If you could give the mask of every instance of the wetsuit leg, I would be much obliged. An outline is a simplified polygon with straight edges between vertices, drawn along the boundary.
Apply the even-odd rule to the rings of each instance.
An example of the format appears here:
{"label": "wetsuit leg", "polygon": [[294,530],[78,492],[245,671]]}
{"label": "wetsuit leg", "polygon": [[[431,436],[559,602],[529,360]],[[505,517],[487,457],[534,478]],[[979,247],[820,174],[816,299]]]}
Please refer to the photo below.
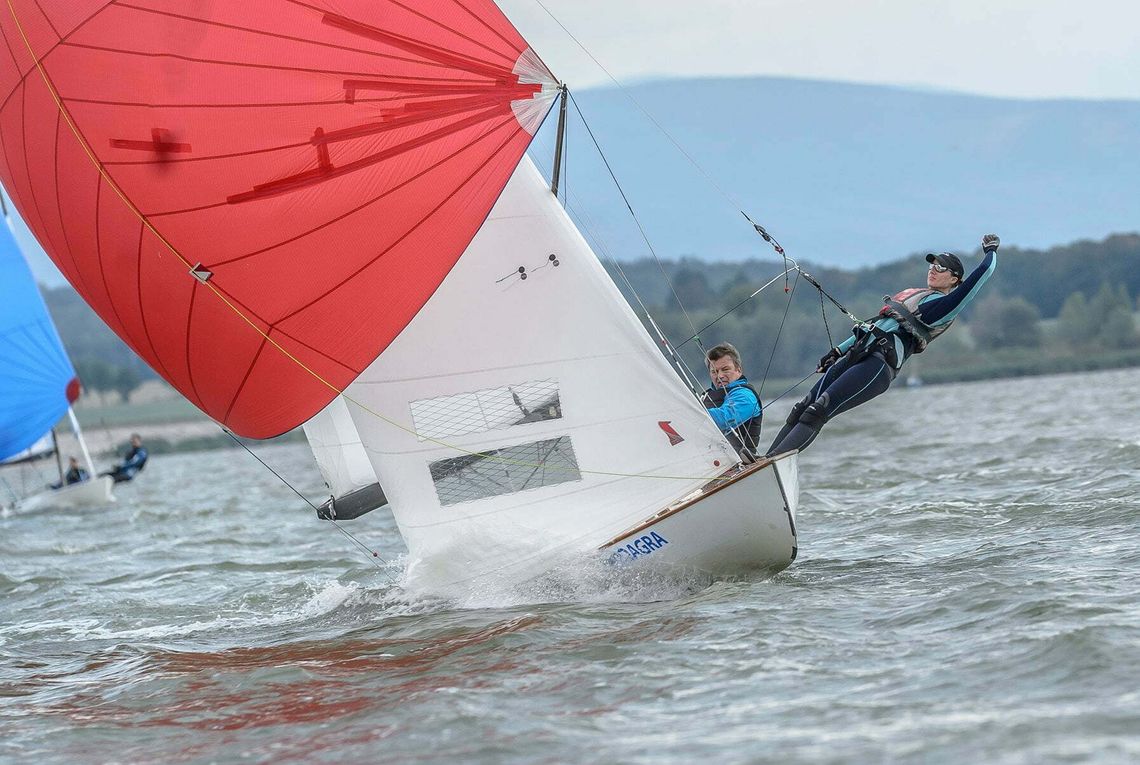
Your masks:
{"label": "wetsuit leg", "polygon": [[784,425],[772,442],[764,456],[769,457],[787,450],[779,447],[796,425],[807,408],[816,401],[824,390],[838,379],[850,365],[850,355],[845,355],[834,363],[813,386],[810,392],[799,402],[793,407]]}
{"label": "wetsuit leg", "polygon": [[[799,418],[807,407],[813,401],[813,393],[809,393],[805,398],[795,404],[791,410],[782,428],[772,442],[773,447],[783,441],[783,440],[799,421]],[[770,447],[766,456],[770,456],[774,453]]]}
{"label": "wetsuit leg", "polygon": [[838,414],[876,397],[888,389],[894,376],[886,362],[879,355],[871,355],[842,369],[836,378],[829,380],[830,375],[826,375],[820,382],[827,385],[802,412],[796,424],[770,447],[767,457],[795,449],[804,450],[813,442],[825,423]]}

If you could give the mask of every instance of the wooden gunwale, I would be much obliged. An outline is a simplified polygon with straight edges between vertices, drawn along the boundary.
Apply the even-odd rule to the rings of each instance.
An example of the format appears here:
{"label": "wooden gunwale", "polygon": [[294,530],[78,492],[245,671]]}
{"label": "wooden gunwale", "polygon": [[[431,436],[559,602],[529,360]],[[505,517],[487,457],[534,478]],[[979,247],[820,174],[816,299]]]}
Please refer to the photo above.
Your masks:
{"label": "wooden gunwale", "polygon": [[718,492],[765,468],[773,465],[776,461],[794,453],[788,452],[771,458],[765,457],[741,469],[739,465],[731,467],[719,476],[703,486],[696,495],[673,505],[669,506],[630,529],[619,534],[599,547],[601,551],[623,539],[637,534],[655,524],[684,510]]}

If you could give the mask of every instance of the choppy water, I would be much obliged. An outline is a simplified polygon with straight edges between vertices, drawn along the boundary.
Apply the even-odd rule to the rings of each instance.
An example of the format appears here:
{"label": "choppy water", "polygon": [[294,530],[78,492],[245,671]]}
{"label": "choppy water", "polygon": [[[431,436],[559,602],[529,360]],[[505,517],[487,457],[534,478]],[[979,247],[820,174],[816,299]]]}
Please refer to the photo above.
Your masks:
{"label": "choppy water", "polygon": [[[799,561],[776,579],[699,587],[685,582],[586,583],[557,592],[564,602],[522,603],[516,593],[474,609],[412,598],[394,584],[400,563],[378,568],[240,450],[154,458],[139,482],[121,489],[119,504],[109,510],[0,518],[0,761],[45,763],[366,762],[968,762],[1140,762],[1140,392],[1131,371],[898,390],[836,421],[803,458]],[[303,446],[274,446],[259,453],[313,498],[321,484]],[[388,515],[351,527],[387,561],[396,561],[401,548]]]}

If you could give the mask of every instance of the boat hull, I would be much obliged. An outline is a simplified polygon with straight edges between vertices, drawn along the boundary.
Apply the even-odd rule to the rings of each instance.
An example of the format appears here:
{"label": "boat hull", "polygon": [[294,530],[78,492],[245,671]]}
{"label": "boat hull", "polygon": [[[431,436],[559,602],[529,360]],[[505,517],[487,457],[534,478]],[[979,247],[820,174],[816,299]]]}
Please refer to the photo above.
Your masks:
{"label": "boat hull", "polygon": [[797,555],[796,514],[798,502],[798,478],[797,453],[791,452],[728,473],[705,487],[603,545],[601,551],[616,566],[649,565],[655,568],[676,568],[701,572],[716,578],[728,578],[760,572],[774,573],[789,566]]}
{"label": "boat hull", "polygon": [[51,508],[79,508],[100,506],[114,502],[112,491],[113,482],[110,476],[100,476],[90,480],[64,486],[58,489],[50,489],[22,499],[15,503],[14,509],[18,512],[25,512]]}

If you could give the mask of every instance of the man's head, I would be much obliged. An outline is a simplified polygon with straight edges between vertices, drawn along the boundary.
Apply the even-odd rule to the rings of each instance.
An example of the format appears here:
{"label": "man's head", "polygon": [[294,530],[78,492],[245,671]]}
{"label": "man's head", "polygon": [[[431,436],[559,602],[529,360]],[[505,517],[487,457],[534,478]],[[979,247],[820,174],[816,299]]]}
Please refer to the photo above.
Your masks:
{"label": "man's head", "polygon": [[138,447],[142,445],[141,436],[137,433],[133,433],[130,437],[130,442],[133,447]]}
{"label": "man's head", "polygon": [[707,351],[706,355],[711,381],[715,387],[721,388],[743,377],[740,354],[734,346],[728,343],[720,343]]}
{"label": "man's head", "polygon": [[69,459],[69,468],[78,468],[78,463],[77,458],[72,455]]}

